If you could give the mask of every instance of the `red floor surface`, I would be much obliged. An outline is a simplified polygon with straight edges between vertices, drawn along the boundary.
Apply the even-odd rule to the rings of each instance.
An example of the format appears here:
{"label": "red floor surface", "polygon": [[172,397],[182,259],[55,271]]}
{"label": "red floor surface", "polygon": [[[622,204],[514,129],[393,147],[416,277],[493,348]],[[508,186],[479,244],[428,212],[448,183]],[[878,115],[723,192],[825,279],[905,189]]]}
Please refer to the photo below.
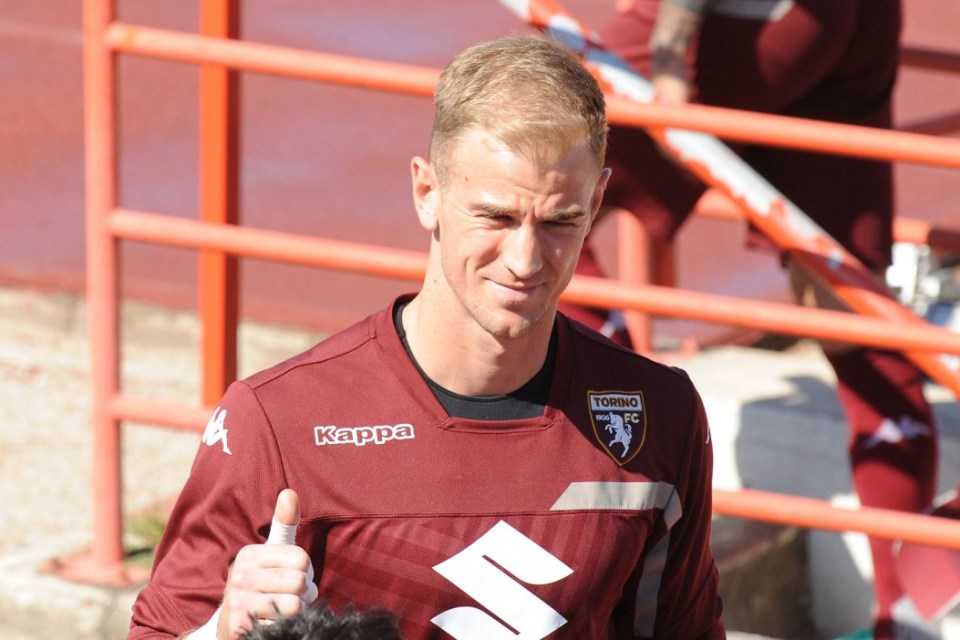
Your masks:
{"label": "red floor surface", "polygon": [[[409,157],[425,153],[431,113],[429,100],[248,74],[242,83],[242,223],[254,226],[422,250],[427,240],[416,222],[409,195]],[[81,3],[60,0],[0,1],[0,261],[0,283],[78,290],[83,288],[84,250],[82,131]],[[525,29],[494,0],[397,2],[393,0],[311,3],[300,0],[243,1],[242,33],[248,40],[438,67],[472,42]],[[120,205],[135,209],[195,218],[197,206],[197,69],[189,65],[125,57],[120,61]],[[243,265],[242,305],[246,317],[299,322],[326,328],[336,328],[384,305],[395,294],[416,285],[247,260]],[[769,256],[743,251],[741,226],[698,219],[685,228],[678,243],[680,285],[687,288],[772,300],[786,300],[783,276]],[[184,307],[195,305],[196,257],[189,251],[127,243],[123,250],[123,284],[128,295]],[[901,214],[959,228],[960,175],[954,170],[898,165],[898,202]],[[906,69],[896,91],[900,125],[960,111],[960,76]],[[905,44],[960,52],[955,33],[960,7],[956,0],[906,0]],[[197,0],[117,0],[121,20],[196,32],[199,12]],[[576,0],[566,5],[589,24],[600,25],[613,11],[614,0]],[[667,332],[700,330],[668,322]]]}

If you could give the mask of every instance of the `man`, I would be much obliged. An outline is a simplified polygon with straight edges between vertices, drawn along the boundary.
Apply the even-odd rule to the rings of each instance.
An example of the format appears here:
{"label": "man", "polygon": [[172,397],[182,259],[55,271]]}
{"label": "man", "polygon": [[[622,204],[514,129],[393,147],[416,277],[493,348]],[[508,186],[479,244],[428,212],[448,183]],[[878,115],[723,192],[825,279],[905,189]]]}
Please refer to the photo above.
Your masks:
{"label": "man", "polygon": [[[634,0],[601,31],[604,43],[651,80],[664,100],[676,102],[696,101],[710,105],[882,128],[892,128],[892,98],[898,67],[901,8],[897,0]],[[838,396],[850,428],[848,447],[854,488],[864,506],[916,512],[930,504],[936,489],[938,450],[936,422],[923,393],[924,376],[913,363],[897,352],[834,343],[821,345],[838,381]],[[757,145],[738,148],[742,158],[873,272],[881,275],[890,264],[894,207],[892,169],[889,163]],[[611,133],[610,165],[613,171],[605,203],[638,216],[652,240],[662,246],[673,239],[706,187],[656,151],[655,142],[641,129],[614,128]],[[873,634],[877,640],[893,640],[911,623],[911,606],[896,575],[890,541],[871,538],[876,606]],[[837,310],[847,307],[788,256],[784,257],[793,290],[799,303]],[[612,325],[605,311],[562,306],[563,312],[595,328]],[[600,276],[588,244],[577,272]],[[751,229],[749,244],[771,249],[771,243]],[[623,330],[614,337],[628,345]]]}
{"label": "man", "polygon": [[[151,581],[135,603],[131,638],[202,637],[235,638],[255,619],[294,614],[312,599],[311,585],[333,606],[379,607],[397,614],[405,638],[724,638],[716,567],[709,548],[712,454],[702,403],[687,376],[621,348],[555,312],[602,199],[609,171],[603,167],[607,127],[600,87],[567,48],[543,38],[504,38],[463,51],[444,71],[436,92],[430,159],[412,159],[413,199],[420,223],[430,234],[428,269],[421,290],[287,362],[231,385],[215,415],[230,442],[212,439],[201,450],[160,545]],[[261,544],[273,516],[274,530],[297,531],[296,544]]]}

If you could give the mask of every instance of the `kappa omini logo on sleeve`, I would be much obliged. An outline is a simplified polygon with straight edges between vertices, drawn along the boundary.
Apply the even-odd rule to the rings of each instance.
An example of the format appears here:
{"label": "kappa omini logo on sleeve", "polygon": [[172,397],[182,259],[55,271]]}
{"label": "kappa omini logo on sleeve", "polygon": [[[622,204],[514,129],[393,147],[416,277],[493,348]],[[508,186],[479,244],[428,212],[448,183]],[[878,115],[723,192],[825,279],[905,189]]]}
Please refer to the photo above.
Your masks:
{"label": "kappa omini logo on sleeve", "polygon": [[202,435],[202,442],[210,447],[221,442],[223,452],[229,455],[233,455],[228,446],[227,437],[228,431],[225,427],[225,421],[227,413],[226,409],[222,409],[218,406],[209,420]]}
{"label": "kappa omini logo on sleeve", "polygon": [[587,391],[590,416],[596,438],[606,452],[618,465],[623,466],[633,459],[639,452],[644,444],[646,433],[646,414],[642,391],[605,391],[601,392]]}

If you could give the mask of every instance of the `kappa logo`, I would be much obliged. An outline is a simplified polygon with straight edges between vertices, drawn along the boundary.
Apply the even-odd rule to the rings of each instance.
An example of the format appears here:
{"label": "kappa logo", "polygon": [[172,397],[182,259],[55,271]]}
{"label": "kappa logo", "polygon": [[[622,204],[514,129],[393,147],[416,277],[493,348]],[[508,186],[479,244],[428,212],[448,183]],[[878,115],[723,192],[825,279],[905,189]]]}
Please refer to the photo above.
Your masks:
{"label": "kappa logo", "polygon": [[468,606],[457,607],[439,614],[430,620],[457,640],[541,640],[568,622],[563,616],[524,587],[521,583],[540,585],[557,582],[573,574],[572,569],[504,521],[500,521],[490,530],[462,551],[432,568],[490,612]]}
{"label": "kappa logo", "polygon": [[617,391],[595,392],[591,391],[587,393],[590,410],[590,416],[595,436],[604,449],[618,465],[623,466],[633,459],[638,454],[644,443],[646,434],[646,415],[642,391],[631,392]]}
{"label": "kappa logo", "polygon": [[920,437],[928,437],[932,434],[930,427],[923,423],[918,421],[907,415],[902,415],[895,421],[890,418],[885,418],[874,432],[863,444],[863,448],[868,449],[878,446],[882,443],[897,444],[905,440],[913,440]]}
{"label": "kappa logo", "polygon": [[369,444],[381,445],[394,440],[406,440],[415,438],[414,426],[410,424],[404,423],[396,425],[386,425],[351,427],[323,426],[314,426],[315,442],[317,446],[344,444],[352,444],[359,447]]}
{"label": "kappa logo", "polygon": [[228,446],[227,437],[228,431],[225,427],[225,421],[227,414],[226,409],[222,409],[218,406],[209,420],[202,435],[202,442],[208,446],[212,446],[218,443],[222,443],[222,451],[229,455],[233,455]]}

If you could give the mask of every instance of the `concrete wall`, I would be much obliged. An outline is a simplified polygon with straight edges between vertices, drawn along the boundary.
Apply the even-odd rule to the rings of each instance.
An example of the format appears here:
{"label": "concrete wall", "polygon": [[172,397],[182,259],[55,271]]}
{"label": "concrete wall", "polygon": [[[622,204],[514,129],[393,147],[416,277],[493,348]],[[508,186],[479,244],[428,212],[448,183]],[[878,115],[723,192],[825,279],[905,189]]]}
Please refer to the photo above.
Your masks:
{"label": "concrete wall", "polygon": [[[852,488],[846,451],[847,429],[834,389],[835,379],[828,364],[813,344],[800,343],[784,353],[728,347],[702,353],[678,365],[688,371],[700,390],[710,419],[715,451],[715,487],[725,489],[750,488],[828,500],[836,505],[855,508],[859,503]],[[869,625],[873,600],[871,585],[872,567],[866,537],[861,534],[810,531],[807,537],[812,620],[823,637],[836,637]],[[960,477],[960,409],[950,394],[938,386],[928,384],[927,397],[934,406],[941,429],[940,491],[952,489]]]}

